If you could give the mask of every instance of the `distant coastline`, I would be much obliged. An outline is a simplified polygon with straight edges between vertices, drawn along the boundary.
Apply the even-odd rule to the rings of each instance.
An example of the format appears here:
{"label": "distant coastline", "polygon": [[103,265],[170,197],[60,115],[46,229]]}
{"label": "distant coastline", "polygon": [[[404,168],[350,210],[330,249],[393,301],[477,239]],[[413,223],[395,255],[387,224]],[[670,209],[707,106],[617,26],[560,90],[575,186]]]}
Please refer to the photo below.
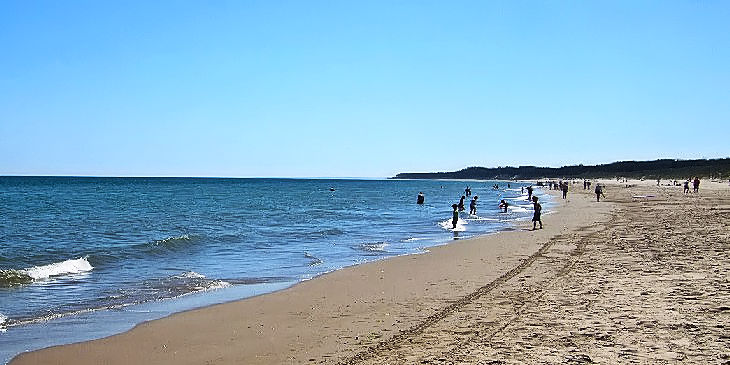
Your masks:
{"label": "distant coastline", "polygon": [[703,178],[730,178],[730,158],[721,158],[719,159],[697,159],[691,160],[669,159],[662,159],[650,161],[622,161],[598,165],[579,165],[565,166],[557,168],[530,166],[488,168],[484,167],[470,167],[454,172],[401,173],[390,179],[459,179],[502,180],[553,178],[612,178],[621,177],[639,179],[684,179],[695,176]]}

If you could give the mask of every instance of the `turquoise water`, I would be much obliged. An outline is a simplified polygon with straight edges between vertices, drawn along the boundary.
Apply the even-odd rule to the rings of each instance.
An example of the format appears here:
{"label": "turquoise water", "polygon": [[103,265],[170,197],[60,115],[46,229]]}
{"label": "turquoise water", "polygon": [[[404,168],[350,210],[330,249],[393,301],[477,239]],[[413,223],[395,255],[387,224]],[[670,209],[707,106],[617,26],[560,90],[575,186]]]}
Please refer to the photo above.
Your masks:
{"label": "turquoise water", "polygon": [[[232,300],[283,288],[334,269],[387,257],[422,252],[426,247],[506,229],[515,221],[531,216],[531,208],[519,190],[524,184],[485,181],[260,179],[0,177],[0,359],[5,361],[20,351],[103,336],[130,328],[133,324],[192,307]],[[457,203],[467,184],[479,198],[477,215],[462,214],[456,231],[450,229],[451,204]],[[508,213],[500,213],[497,204],[501,198],[513,203]],[[426,196],[424,205],[415,204],[418,191]]]}

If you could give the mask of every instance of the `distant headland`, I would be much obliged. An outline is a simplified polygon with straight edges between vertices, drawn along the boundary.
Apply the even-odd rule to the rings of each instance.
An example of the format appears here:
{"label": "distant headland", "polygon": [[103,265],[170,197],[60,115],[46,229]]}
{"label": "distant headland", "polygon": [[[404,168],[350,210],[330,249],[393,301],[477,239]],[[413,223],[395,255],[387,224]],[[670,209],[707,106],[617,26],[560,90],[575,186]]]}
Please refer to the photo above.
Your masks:
{"label": "distant headland", "polygon": [[730,178],[730,158],[721,158],[719,159],[697,159],[691,160],[669,159],[662,159],[650,161],[623,161],[597,165],[579,165],[565,166],[557,168],[530,166],[488,168],[484,167],[469,167],[458,171],[450,172],[410,173],[400,173],[391,179],[475,179],[484,180],[497,179],[501,180],[520,179],[561,178],[613,178],[617,177],[655,179],[661,178],[684,179],[692,177],[713,178]]}

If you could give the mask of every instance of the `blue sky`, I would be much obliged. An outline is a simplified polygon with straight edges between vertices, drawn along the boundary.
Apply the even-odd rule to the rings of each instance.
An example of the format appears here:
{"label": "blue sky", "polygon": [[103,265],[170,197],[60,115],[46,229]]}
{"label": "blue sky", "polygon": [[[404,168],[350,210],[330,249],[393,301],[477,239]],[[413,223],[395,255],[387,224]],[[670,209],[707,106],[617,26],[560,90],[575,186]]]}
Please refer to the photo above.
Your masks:
{"label": "blue sky", "polygon": [[591,164],[633,159],[730,157],[730,21],[730,1],[213,1],[5,1],[0,3],[0,174],[183,176],[384,177],[407,171],[442,171],[474,166]]}

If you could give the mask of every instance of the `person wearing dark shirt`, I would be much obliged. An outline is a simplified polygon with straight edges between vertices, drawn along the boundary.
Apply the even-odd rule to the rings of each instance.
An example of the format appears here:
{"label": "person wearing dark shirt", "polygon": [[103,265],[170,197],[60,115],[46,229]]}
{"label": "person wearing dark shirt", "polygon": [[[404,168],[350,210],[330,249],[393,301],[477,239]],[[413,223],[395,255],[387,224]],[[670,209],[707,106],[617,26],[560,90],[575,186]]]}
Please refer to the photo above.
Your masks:
{"label": "person wearing dark shirt", "polygon": [[526,189],[528,194],[528,201],[531,201],[532,199],[533,190],[532,186],[528,186]]}
{"label": "person wearing dark shirt", "polygon": [[466,196],[462,196],[460,199],[458,206],[458,211],[464,211],[465,209],[464,203],[465,197]]}
{"label": "person wearing dark shirt", "polygon": [[541,220],[541,206],[538,202],[538,196],[537,198],[536,196],[532,198],[533,202],[534,209],[534,213],[532,221],[533,221],[533,230],[537,229],[536,228],[536,225],[539,221],[540,227],[541,230],[543,228],[543,224]]}
{"label": "person wearing dark shirt", "polygon": [[424,204],[425,198],[422,192],[419,192],[418,196],[417,197],[417,204]]}
{"label": "person wearing dark shirt", "polygon": [[453,210],[452,219],[452,226],[454,230],[457,226],[458,218],[459,218],[459,214],[457,210],[458,209],[458,205],[457,204],[453,204],[452,206]]}
{"label": "person wearing dark shirt", "polygon": [[603,189],[601,185],[600,184],[596,184],[595,191],[597,202],[600,202],[600,197],[603,196],[604,196],[605,199],[605,195],[603,193]]}
{"label": "person wearing dark shirt", "polygon": [[479,196],[474,196],[470,203],[470,214],[472,215],[476,215],[476,204],[478,197]]}
{"label": "person wearing dark shirt", "polygon": [[502,209],[506,213],[508,208],[508,204],[509,205],[504,199],[500,201],[499,208]]}

